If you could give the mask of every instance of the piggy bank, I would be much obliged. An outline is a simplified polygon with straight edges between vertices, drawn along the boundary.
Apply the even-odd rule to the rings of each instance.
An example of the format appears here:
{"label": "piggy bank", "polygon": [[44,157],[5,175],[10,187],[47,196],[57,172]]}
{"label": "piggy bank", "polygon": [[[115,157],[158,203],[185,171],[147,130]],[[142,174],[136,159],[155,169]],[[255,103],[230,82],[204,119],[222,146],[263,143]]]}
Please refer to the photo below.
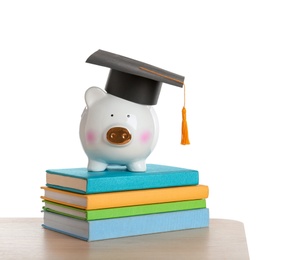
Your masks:
{"label": "piggy bank", "polygon": [[90,87],[85,94],[86,107],[81,117],[80,130],[80,137],[83,148],[88,158],[88,171],[104,171],[110,165],[125,165],[129,171],[141,172],[146,170],[146,159],[153,150],[157,142],[158,136],[158,120],[153,107],[139,104],[123,99],[107,93],[102,89],[95,87]]}

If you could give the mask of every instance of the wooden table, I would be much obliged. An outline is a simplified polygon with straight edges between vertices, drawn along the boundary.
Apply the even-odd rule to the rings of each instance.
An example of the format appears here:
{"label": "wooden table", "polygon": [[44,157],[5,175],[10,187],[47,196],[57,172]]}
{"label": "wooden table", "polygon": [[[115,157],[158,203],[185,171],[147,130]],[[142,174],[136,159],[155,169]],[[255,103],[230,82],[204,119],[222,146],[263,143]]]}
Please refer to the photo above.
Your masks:
{"label": "wooden table", "polygon": [[246,238],[243,224],[237,221],[221,219],[211,219],[209,228],[187,230],[132,237],[90,242],[85,242],[68,236],[41,228],[42,218],[4,218],[0,220],[0,259],[31,259],[80,259],[84,260],[89,259],[141,259],[139,260],[150,259],[154,260],[163,259],[178,259],[182,260],[193,259],[236,259],[249,259]]}

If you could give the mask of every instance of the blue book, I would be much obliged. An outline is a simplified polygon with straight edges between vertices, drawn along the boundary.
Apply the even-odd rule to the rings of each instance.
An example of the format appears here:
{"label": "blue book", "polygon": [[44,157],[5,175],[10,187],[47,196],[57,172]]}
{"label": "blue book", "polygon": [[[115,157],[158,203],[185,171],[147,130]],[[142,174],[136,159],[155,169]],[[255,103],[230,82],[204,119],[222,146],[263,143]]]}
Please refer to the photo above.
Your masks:
{"label": "blue book", "polygon": [[46,170],[46,185],[49,187],[84,194],[88,194],[110,192],[132,190],[137,190],[168,187],[187,186],[199,184],[199,175],[198,171],[194,170],[169,166],[152,164],[148,164],[146,172],[130,172],[124,167],[111,167],[102,172],[90,172],[85,168],[56,169]]}
{"label": "blue book", "polygon": [[42,226],[47,229],[88,241],[102,240],[116,238],[141,235],[148,234],[181,230],[208,227],[209,225],[209,208],[202,208],[204,209],[189,210],[155,214],[126,217],[91,221],[81,220],[74,218],[49,212],[44,212],[44,223]]}

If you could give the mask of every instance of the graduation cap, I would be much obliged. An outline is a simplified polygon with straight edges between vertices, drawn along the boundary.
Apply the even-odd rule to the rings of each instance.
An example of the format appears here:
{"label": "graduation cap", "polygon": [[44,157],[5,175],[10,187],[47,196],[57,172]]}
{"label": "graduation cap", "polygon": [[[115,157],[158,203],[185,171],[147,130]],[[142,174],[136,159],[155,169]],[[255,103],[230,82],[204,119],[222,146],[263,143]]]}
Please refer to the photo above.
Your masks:
{"label": "graduation cap", "polygon": [[[98,50],[91,55],[85,62],[110,68],[109,76],[108,77],[105,88],[106,92],[129,101],[144,105],[156,105],[160,94],[162,83],[164,83],[179,87],[184,87],[184,77],[179,75],[145,63],[119,55],[102,50]],[[182,144],[189,144],[187,129],[185,103],[182,112],[183,117],[182,130]]]}

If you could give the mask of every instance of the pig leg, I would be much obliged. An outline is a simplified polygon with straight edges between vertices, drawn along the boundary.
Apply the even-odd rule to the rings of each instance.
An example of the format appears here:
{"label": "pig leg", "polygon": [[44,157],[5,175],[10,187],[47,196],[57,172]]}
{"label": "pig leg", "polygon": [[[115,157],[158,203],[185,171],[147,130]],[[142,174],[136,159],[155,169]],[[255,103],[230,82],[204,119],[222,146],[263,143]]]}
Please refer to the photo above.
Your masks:
{"label": "pig leg", "polygon": [[105,163],[96,161],[89,159],[88,165],[87,169],[88,167],[88,171],[103,171],[107,168],[107,164]]}
{"label": "pig leg", "polygon": [[136,172],[142,172],[146,171],[146,164],[145,160],[140,160],[142,161],[138,161],[127,164],[127,168],[129,171]]}

